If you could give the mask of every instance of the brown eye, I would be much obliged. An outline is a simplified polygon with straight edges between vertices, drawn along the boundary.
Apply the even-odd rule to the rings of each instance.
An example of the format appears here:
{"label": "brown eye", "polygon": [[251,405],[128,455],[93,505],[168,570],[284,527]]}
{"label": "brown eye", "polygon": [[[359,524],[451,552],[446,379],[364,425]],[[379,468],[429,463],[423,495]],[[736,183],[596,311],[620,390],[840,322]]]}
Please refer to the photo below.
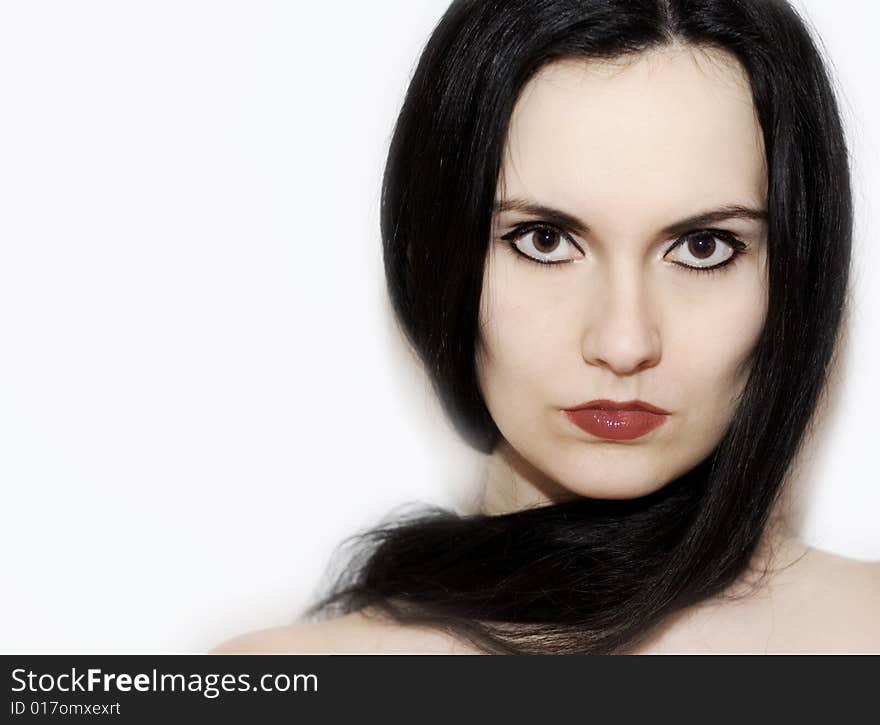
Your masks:
{"label": "brown eye", "polygon": [[542,253],[551,253],[558,245],[560,241],[560,233],[556,230],[545,228],[540,228],[532,231],[532,239],[536,250]]}
{"label": "brown eye", "polygon": [[546,224],[526,224],[518,227],[501,238],[510,242],[514,251],[531,260],[543,264],[558,264],[579,260],[584,256],[577,244],[572,241],[568,234],[557,228]]}
{"label": "brown eye", "polygon": [[708,234],[702,233],[691,237],[687,242],[688,251],[692,253],[697,258],[703,260],[710,258],[715,250],[716,246],[716,242],[715,238]]}
{"label": "brown eye", "polygon": [[672,254],[675,262],[681,266],[697,270],[707,270],[720,268],[731,262],[747,245],[728,233],[720,230],[700,230],[683,235],[667,254]]}

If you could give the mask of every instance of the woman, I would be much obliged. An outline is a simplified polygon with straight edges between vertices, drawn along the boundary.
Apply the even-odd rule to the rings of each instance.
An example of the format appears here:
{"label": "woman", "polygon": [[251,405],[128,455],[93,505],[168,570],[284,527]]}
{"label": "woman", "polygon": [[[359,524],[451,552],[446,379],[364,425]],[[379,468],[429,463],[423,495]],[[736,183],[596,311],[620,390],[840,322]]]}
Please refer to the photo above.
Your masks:
{"label": "woman", "polygon": [[249,634],[214,651],[579,653],[880,651],[880,567],[805,548],[785,528],[779,502],[825,386],[844,320],[851,247],[852,214],[847,150],[835,99],[823,62],[802,22],[786,3],[763,0],[518,0],[506,3],[457,1],[448,9],[421,56],[395,130],[385,175],[381,216],[387,277],[396,315],[457,429],[474,448],[491,455],[484,510],[468,517],[441,510],[391,522],[361,536],[362,549],[331,592],[307,613],[329,620]]}

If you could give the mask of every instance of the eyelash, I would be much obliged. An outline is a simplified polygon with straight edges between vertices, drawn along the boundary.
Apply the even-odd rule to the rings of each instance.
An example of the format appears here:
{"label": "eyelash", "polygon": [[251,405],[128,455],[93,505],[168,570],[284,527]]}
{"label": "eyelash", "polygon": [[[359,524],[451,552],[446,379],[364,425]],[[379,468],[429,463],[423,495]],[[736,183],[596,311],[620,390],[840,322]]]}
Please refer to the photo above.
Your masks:
{"label": "eyelash", "polygon": [[[726,261],[711,267],[698,267],[677,263],[673,263],[688,271],[700,274],[712,274],[734,265],[739,257],[746,253],[749,245],[727,230],[706,228],[692,230],[681,235],[671,247],[667,250],[666,254],[684,243],[686,239],[698,233],[707,233],[729,245],[733,252],[732,256]],[[517,226],[511,231],[501,237],[502,240],[510,242],[510,248],[520,257],[527,261],[547,267],[563,267],[569,262],[565,261],[547,262],[538,260],[520,251],[513,242],[532,231],[543,229],[553,231],[559,234],[581,251],[579,246],[571,239],[568,233],[554,225],[542,222],[527,222]]]}

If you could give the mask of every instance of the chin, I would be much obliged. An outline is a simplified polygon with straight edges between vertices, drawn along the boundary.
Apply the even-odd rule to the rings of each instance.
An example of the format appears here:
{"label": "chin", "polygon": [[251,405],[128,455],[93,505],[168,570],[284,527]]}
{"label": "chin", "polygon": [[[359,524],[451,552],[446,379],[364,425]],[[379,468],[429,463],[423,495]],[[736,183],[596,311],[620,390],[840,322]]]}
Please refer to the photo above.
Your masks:
{"label": "chin", "polygon": [[[645,473],[643,477],[629,476],[625,478],[610,476],[602,480],[595,480],[594,476],[588,481],[572,480],[571,484],[562,483],[567,489],[578,495],[598,499],[633,499],[648,495],[664,487],[670,481],[666,480],[656,480],[655,475]],[[563,483],[566,478],[562,478]]]}

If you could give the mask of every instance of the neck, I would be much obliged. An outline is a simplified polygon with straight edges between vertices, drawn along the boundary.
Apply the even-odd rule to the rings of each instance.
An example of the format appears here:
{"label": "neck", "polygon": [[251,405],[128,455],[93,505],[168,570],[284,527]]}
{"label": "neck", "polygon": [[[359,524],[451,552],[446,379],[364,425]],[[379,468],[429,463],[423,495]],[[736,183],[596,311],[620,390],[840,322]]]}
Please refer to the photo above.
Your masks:
{"label": "neck", "polygon": [[[538,470],[519,455],[503,437],[489,458],[485,488],[480,513],[487,515],[501,515],[525,509],[549,505],[571,499],[577,496]],[[776,511],[763,531],[758,547],[752,559],[750,569],[763,571],[767,567],[774,569],[778,566],[784,567],[792,563],[808,549],[798,541],[785,516],[780,511]]]}
{"label": "neck", "polygon": [[525,509],[544,506],[570,499],[576,496],[540,471],[523,458],[502,438],[497,447],[489,457],[485,490],[481,512],[487,515],[500,515]]}

